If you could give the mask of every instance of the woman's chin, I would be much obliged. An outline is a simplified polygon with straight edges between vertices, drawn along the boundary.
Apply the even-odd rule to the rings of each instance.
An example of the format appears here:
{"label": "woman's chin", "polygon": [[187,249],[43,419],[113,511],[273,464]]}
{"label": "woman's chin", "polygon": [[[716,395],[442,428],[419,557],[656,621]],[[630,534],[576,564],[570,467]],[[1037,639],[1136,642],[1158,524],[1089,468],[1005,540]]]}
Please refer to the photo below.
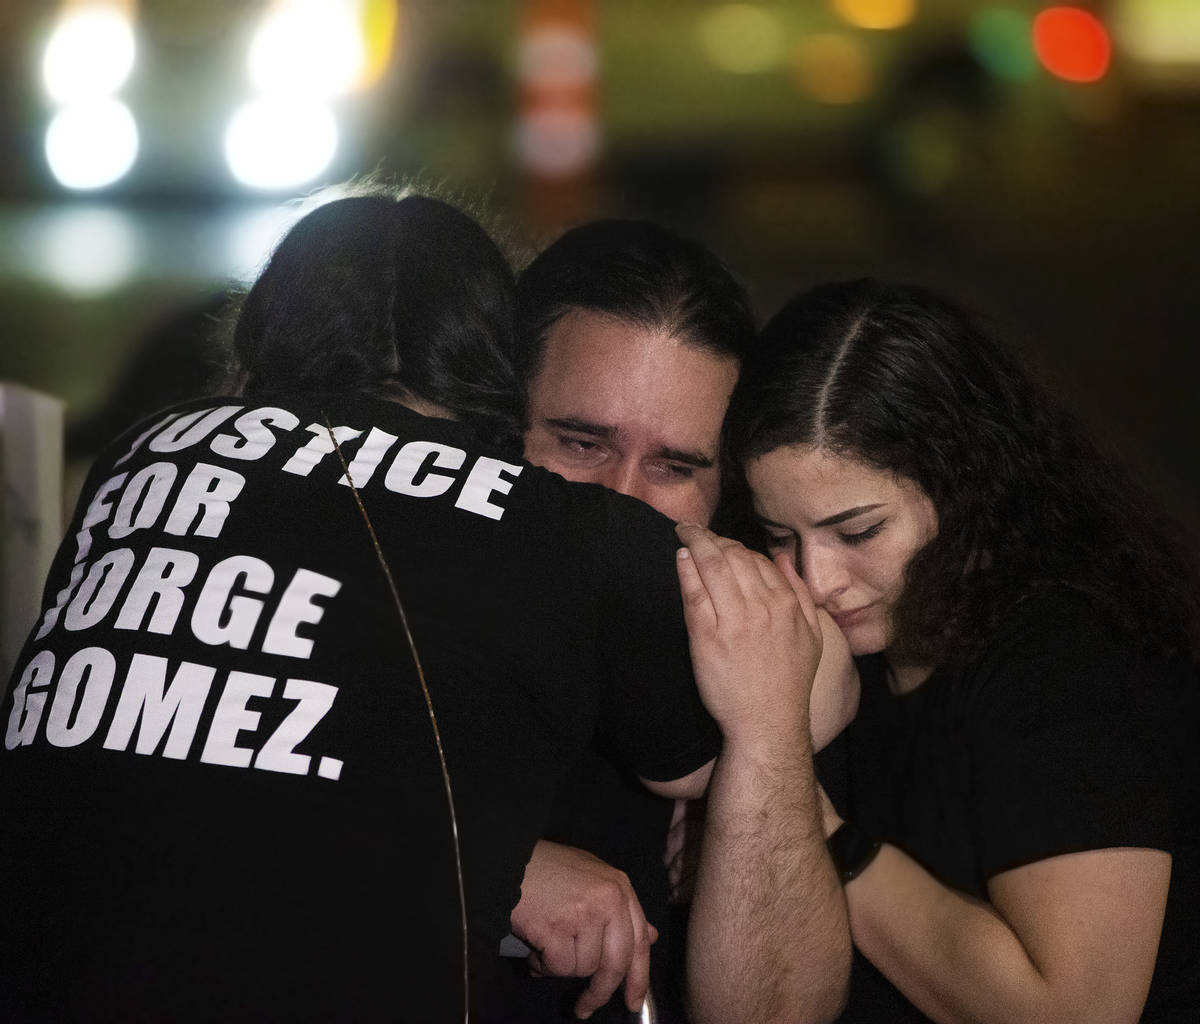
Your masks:
{"label": "woman's chin", "polygon": [[851,654],[856,657],[879,653],[887,647],[888,643],[887,630],[882,623],[867,621],[859,623],[854,623],[841,628],[850,649]]}

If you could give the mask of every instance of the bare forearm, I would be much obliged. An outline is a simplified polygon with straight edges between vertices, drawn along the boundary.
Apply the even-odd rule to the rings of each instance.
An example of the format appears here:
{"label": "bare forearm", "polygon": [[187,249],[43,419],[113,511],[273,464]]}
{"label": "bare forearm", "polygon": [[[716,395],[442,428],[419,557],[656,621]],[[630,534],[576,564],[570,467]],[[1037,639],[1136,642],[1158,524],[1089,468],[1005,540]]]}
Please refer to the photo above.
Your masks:
{"label": "bare forearm", "polygon": [[914,1005],[940,1024],[970,1022],[974,1024],[1093,1020],[1092,1011],[1075,1006],[1042,975],[1017,935],[991,905],[945,887],[899,849],[885,844],[867,870],[845,888],[854,943]]}
{"label": "bare forearm", "polygon": [[718,760],[709,789],[707,818],[688,938],[688,992],[696,1024],[711,1022],[808,1022],[833,1020],[844,1002],[849,966],[850,946],[844,897],[827,854],[816,803],[808,739],[803,734],[773,757],[753,755],[728,745]]}

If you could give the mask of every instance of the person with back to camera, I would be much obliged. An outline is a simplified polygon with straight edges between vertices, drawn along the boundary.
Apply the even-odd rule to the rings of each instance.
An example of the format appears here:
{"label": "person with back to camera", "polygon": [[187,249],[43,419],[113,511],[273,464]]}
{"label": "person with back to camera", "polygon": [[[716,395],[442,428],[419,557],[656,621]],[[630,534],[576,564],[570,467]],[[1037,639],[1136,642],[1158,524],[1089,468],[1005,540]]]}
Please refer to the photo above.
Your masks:
{"label": "person with back to camera", "polygon": [[[694,688],[673,561],[676,543],[669,521],[629,498],[571,483],[519,460],[520,399],[512,368],[512,276],[500,252],[475,221],[436,199],[363,194],[321,205],[290,230],[244,301],[236,327],[239,393],[177,405],[122,436],[98,458],[48,580],[43,611],[20,658],[0,718],[0,895],[5,931],[0,1017],[17,1020],[462,1020],[466,1013],[464,963],[470,963],[471,1020],[509,1020],[494,987],[495,955],[560,771],[598,727],[647,784],[672,797],[702,790],[720,739]],[[793,674],[811,680],[821,642],[803,619],[791,623]]]}
{"label": "person with back to camera", "polygon": [[[746,363],[726,421],[729,458],[738,461],[769,550],[791,556],[817,604],[832,614],[859,660],[863,691],[858,715],[849,728],[849,799],[836,808],[825,802],[825,827],[841,870],[857,956],[845,1021],[1176,1022],[1193,1019],[1200,1002],[1200,776],[1197,583],[1174,532],[967,314],[927,290],[861,281],[819,287],[785,304]],[[693,642],[710,628],[692,616]]]}

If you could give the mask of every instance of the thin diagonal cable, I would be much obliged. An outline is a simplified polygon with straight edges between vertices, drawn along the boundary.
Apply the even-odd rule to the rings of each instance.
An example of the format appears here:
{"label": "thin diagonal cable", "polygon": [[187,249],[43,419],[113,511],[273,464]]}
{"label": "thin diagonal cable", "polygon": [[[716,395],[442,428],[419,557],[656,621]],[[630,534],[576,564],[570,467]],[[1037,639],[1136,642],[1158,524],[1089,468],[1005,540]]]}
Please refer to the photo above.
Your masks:
{"label": "thin diagonal cable", "polygon": [[432,701],[415,641],[391,572],[358,490],[349,472],[349,468],[327,415],[322,411],[322,416],[353,496],[364,521],[404,629],[415,666],[429,716],[440,763],[445,792],[449,809],[455,857],[463,947],[464,1024],[469,1024],[469,992],[468,931],[463,870],[457,818],[448,766]]}

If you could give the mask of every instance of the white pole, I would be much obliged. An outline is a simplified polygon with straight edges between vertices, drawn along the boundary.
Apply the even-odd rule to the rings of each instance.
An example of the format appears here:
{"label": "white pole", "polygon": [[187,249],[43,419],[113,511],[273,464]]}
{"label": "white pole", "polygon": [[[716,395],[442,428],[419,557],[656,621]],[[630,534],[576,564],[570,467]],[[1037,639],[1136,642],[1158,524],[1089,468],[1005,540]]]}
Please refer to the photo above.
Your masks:
{"label": "white pole", "polygon": [[0,691],[4,691],[18,655],[37,614],[48,570],[63,534],[63,429],[64,407],[62,401],[12,382],[0,382]]}

